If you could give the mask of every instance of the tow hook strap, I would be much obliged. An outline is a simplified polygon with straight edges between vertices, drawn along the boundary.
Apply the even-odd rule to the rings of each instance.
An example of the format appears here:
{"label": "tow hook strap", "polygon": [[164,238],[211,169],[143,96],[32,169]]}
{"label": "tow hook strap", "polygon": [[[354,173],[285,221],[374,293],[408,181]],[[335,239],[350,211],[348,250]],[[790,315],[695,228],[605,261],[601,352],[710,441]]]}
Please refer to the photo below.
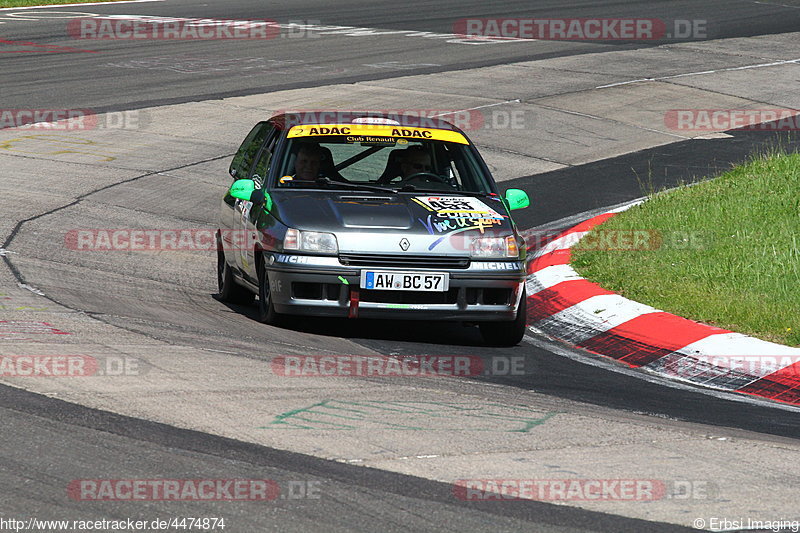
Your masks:
{"label": "tow hook strap", "polygon": [[350,304],[348,318],[358,318],[359,300],[359,288],[351,286],[350,293]]}

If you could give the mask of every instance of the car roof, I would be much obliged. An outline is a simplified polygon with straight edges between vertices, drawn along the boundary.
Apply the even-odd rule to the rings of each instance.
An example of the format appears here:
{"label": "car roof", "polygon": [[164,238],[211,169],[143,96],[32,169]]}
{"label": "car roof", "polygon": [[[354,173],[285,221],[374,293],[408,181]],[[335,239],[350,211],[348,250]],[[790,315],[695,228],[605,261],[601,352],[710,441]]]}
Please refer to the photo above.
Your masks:
{"label": "car roof", "polygon": [[[379,119],[395,121],[391,125],[410,127],[419,127],[452,131],[463,133],[463,131],[446,120],[438,117],[430,117],[422,111],[418,114],[380,111],[353,111],[331,110],[301,110],[285,112],[272,116],[269,120],[274,123],[281,129],[286,129],[299,125],[351,124],[356,119]],[[449,114],[457,113],[454,111]]]}

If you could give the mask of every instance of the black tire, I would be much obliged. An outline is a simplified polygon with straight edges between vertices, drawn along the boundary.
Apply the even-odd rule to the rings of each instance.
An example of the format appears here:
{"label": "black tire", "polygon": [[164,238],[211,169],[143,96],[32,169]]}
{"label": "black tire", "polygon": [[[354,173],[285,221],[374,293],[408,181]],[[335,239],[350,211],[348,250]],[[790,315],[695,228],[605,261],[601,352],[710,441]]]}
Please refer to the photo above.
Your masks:
{"label": "black tire", "polygon": [[284,316],[276,312],[271,298],[268,273],[264,265],[264,261],[263,257],[259,257],[258,278],[259,293],[258,294],[258,320],[263,323],[270,325],[277,326],[281,325],[284,321]]}
{"label": "black tire", "polygon": [[247,289],[237,284],[233,278],[233,274],[230,267],[225,260],[224,252],[218,248],[217,274],[218,288],[217,298],[224,302],[245,305],[253,304],[255,295]]}
{"label": "black tire", "polygon": [[524,287],[522,294],[516,317],[513,321],[503,322],[483,322],[479,324],[480,331],[483,338],[486,343],[493,346],[516,346],[523,338],[527,328],[527,299]]}

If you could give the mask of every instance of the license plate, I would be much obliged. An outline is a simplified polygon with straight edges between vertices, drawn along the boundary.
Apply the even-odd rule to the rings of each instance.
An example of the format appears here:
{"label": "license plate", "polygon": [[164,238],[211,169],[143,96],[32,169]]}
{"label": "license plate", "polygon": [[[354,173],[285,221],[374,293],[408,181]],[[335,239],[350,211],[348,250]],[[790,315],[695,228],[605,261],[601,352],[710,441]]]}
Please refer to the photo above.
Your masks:
{"label": "license plate", "polygon": [[379,290],[404,290],[438,292],[444,292],[448,290],[449,286],[449,273],[443,273],[399,271],[381,271],[361,270],[361,276],[360,287],[364,289]]}

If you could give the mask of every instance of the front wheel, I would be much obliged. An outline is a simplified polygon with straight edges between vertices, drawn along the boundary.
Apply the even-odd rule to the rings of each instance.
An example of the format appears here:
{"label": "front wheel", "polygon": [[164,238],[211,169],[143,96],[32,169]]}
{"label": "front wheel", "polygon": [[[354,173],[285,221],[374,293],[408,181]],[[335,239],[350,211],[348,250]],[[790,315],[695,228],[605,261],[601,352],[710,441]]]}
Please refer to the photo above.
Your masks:
{"label": "front wheel", "polygon": [[480,331],[483,338],[486,343],[493,346],[513,346],[518,344],[522,339],[525,333],[527,325],[527,300],[525,288],[523,288],[522,294],[516,317],[513,321],[505,322],[483,322],[479,324]]}
{"label": "front wheel", "polygon": [[279,325],[282,321],[283,316],[275,311],[271,295],[271,291],[269,283],[269,276],[264,263],[263,257],[258,270],[258,320],[263,323],[275,326]]}

